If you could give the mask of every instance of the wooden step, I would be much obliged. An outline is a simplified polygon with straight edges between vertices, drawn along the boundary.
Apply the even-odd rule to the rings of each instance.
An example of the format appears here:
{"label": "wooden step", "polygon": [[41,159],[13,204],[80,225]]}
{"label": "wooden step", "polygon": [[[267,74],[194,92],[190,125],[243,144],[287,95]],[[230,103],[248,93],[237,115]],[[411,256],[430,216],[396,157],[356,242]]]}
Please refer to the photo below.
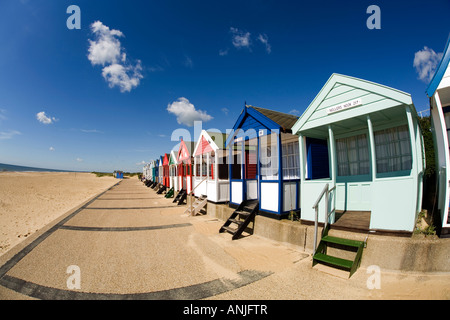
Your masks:
{"label": "wooden step", "polygon": [[359,248],[360,246],[364,245],[364,242],[363,241],[359,241],[341,238],[330,236],[327,235],[322,238],[322,241],[324,241],[328,243],[332,243],[346,246]]}
{"label": "wooden step", "polygon": [[229,227],[230,226],[223,226],[222,229],[234,235],[236,233],[237,229]]}
{"label": "wooden step", "polygon": [[242,225],[240,224],[244,223],[244,221],[235,219],[230,219],[228,220],[239,225]]}
{"label": "wooden step", "polygon": [[344,268],[350,270],[352,267],[354,262],[353,261],[331,256],[321,253],[316,253],[313,258],[315,260],[325,263]]}
{"label": "wooden step", "polygon": [[246,217],[250,215],[250,212],[244,211],[234,211],[237,213],[241,216]]}
{"label": "wooden step", "polygon": [[[237,240],[247,227],[250,222],[254,220],[254,218],[258,211],[258,201],[251,200],[253,201],[243,201],[235,211],[231,215],[224,224],[219,231],[219,233],[226,231],[233,234],[232,240]],[[237,229],[231,228],[230,224],[234,223],[238,226]],[[244,220],[239,219],[243,216]],[[252,211],[246,211],[251,210]]]}

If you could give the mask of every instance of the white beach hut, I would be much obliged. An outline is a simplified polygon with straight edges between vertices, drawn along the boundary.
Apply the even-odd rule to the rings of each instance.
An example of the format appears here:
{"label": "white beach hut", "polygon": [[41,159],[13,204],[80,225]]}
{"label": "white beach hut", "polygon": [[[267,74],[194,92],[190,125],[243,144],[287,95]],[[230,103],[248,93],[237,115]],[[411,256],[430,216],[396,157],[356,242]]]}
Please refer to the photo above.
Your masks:
{"label": "white beach hut", "polygon": [[194,192],[195,196],[205,195],[209,201],[216,203],[229,201],[229,183],[227,157],[227,152],[225,145],[227,135],[219,132],[210,132],[203,130],[202,131],[194,150],[194,174],[193,178]]}
{"label": "white beach hut", "polygon": [[434,140],[436,160],[437,182],[437,209],[439,210],[441,221],[439,226],[441,230],[437,230],[441,237],[446,237],[450,236],[450,217],[449,213],[450,201],[450,153],[449,149],[450,131],[450,37],[444,51],[442,59],[426,91],[430,101],[430,108],[432,131]]}
{"label": "white beach hut", "polygon": [[173,150],[170,152],[169,165],[170,187],[171,189],[172,187],[176,193],[180,190],[178,181],[177,164],[178,166],[177,157],[177,150]]}

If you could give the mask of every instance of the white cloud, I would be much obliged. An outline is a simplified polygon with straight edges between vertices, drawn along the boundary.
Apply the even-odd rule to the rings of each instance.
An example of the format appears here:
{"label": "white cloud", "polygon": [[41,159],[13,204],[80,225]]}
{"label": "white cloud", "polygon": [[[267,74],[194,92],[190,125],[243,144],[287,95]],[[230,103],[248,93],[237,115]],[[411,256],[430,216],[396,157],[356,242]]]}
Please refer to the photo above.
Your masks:
{"label": "white cloud", "polygon": [[103,24],[101,21],[97,21],[91,24],[91,31],[96,37],[96,41],[89,40],[90,46],[88,50],[89,52],[88,58],[93,65],[102,65],[114,63],[118,62],[121,56],[121,44],[117,37],[123,37],[123,33],[118,30],[111,29]]}
{"label": "white cloud", "polygon": [[52,123],[57,121],[59,120],[54,117],[47,116],[44,111],[42,111],[36,114],[36,116],[37,120],[42,123],[45,124],[52,124]]}
{"label": "white cloud", "polygon": [[144,160],[135,164],[138,166],[145,165],[146,163]]}
{"label": "white cloud", "polygon": [[113,64],[109,66],[103,68],[102,75],[108,83],[110,88],[117,86],[119,87],[121,92],[130,92],[131,90],[139,85],[140,81],[143,77],[141,73],[142,68],[139,60],[135,67],[128,66],[124,66],[120,64]]}
{"label": "white cloud", "polygon": [[80,129],[81,132],[88,133],[99,133],[103,134],[105,132],[95,129]]}
{"label": "white cloud", "polygon": [[288,112],[288,113],[296,116],[300,116],[301,114],[301,112],[300,111],[296,109],[293,109]]}
{"label": "white cloud", "polygon": [[128,92],[139,85],[141,79],[143,78],[142,71],[141,61],[138,59],[135,65],[130,64],[118,38],[125,36],[118,30],[111,29],[99,21],[97,21],[91,24],[91,30],[95,37],[95,40],[89,40],[88,59],[90,60],[92,65],[103,65],[102,75],[108,83],[110,88],[119,87],[121,92]]}
{"label": "white cloud", "polygon": [[219,55],[222,56],[226,56],[228,54],[229,50],[228,47],[227,49],[223,49],[219,50]]}
{"label": "white cloud", "polygon": [[182,124],[186,125],[190,127],[194,125],[194,121],[208,121],[214,118],[209,115],[204,111],[198,110],[195,109],[194,105],[189,102],[189,100],[183,97],[179,97],[177,101],[170,103],[167,108],[168,112],[176,115],[178,124]]}
{"label": "white cloud", "polygon": [[246,48],[250,49],[251,43],[250,38],[251,34],[249,32],[245,32],[231,26],[230,31],[232,34],[232,43],[234,47],[239,48]]}
{"label": "white cloud", "polygon": [[425,46],[424,49],[417,52],[415,54],[413,65],[415,68],[420,80],[428,83],[432,78],[441,59],[442,59],[443,53],[437,53],[433,50]]}
{"label": "white cloud", "polygon": [[0,132],[0,140],[7,140],[12,138],[16,135],[20,135],[22,133],[16,130],[9,130],[7,131]]}
{"label": "white cloud", "polygon": [[79,162],[83,162],[83,159],[81,158],[76,158],[76,161]]}
{"label": "white cloud", "polygon": [[269,55],[271,52],[271,46],[268,41],[268,36],[264,34],[259,34],[258,38],[257,38],[260,42],[264,44],[266,48],[266,51]]}
{"label": "white cloud", "polygon": [[55,148],[54,147],[50,147],[49,150],[50,151],[55,151]]}
{"label": "white cloud", "polygon": [[[238,49],[245,48],[252,52],[252,39],[255,39],[250,32],[243,31],[239,29],[234,27],[230,27],[230,32],[232,35],[232,43],[234,47]],[[258,34],[255,40],[262,43],[265,47],[266,52],[269,54],[271,53],[271,46],[269,42],[268,36],[265,34]],[[228,54],[229,49],[223,49],[219,51],[219,55],[224,56]]]}
{"label": "white cloud", "polygon": [[221,111],[226,115],[228,115],[229,111],[229,109],[225,107],[220,109],[222,110]]}

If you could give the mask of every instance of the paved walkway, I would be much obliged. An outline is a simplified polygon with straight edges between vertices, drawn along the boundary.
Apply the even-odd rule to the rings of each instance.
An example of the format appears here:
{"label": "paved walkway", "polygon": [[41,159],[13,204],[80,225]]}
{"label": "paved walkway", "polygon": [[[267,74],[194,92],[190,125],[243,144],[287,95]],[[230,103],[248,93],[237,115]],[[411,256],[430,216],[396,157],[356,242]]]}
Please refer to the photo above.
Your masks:
{"label": "paved walkway", "polygon": [[243,270],[213,241],[207,239],[214,229],[216,234],[220,225],[217,220],[209,221],[203,217],[193,218],[184,214],[185,206],[178,206],[135,179],[125,179],[115,186],[91,200],[53,225],[39,232],[28,241],[7,253],[0,261],[0,298],[77,299],[202,299],[232,290],[268,276],[271,272],[250,270]]}
{"label": "paved walkway", "polygon": [[[222,221],[206,216],[190,217],[184,214],[185,206],[178,206],[135,179],[126,179],[41,230],[19,245],[0,257],[0,299],[234,299],[335,299],[384,298],[382,292],[367,289],[368,276],[364,270],[360,270],[350,279],[326,273],[311,267],[311,257],[296,248],[255,236],[246,237],[236,241],[231,241],[231,235],[218,233]],[[384,277],[386,286],[402,279],[394,275]],[[407,298],[412,291],[408,289],[405,293]],[[427,285],[423,276],[421,283]]]}

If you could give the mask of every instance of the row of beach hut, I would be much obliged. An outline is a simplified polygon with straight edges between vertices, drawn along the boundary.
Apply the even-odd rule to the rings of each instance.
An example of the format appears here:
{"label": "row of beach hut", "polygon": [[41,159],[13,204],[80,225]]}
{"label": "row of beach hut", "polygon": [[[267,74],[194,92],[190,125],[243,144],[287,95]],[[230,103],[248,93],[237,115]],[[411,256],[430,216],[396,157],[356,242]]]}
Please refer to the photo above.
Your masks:
{"label": "row of beach hut", "polygon": [[[348,214],[365,219],[369,230],[411,233],[414,229],[416,220],[422,206],[423,178],[425,167],[425,156],[423,139],[418,116],[410,94],[377,83],[339,74],[333,74],[300,117],[273,110],[247,105],[243,109],[231,130],[227,134],[203,130],[197,141],[180,141],[178,148],[145,165],[143,175],[146,180],[155,181],[177,192],[183,190],[198,197],[205,195],[210,203],[224,203],[237,208],[243,201],[258,200],[258,214],[279,219],[285,218],[293,212],[297,212],[304,223],[324,222],[327,218],[331,224]],[[450,71],[449,66],[450,53],[447,45],[442,62],[427,92],[430,98],[440,171],[439,184],[439,207],[442,216],[443,230],[450,227],[448,213],[449,204],[450,160],[448,136],[450,129]]]}

